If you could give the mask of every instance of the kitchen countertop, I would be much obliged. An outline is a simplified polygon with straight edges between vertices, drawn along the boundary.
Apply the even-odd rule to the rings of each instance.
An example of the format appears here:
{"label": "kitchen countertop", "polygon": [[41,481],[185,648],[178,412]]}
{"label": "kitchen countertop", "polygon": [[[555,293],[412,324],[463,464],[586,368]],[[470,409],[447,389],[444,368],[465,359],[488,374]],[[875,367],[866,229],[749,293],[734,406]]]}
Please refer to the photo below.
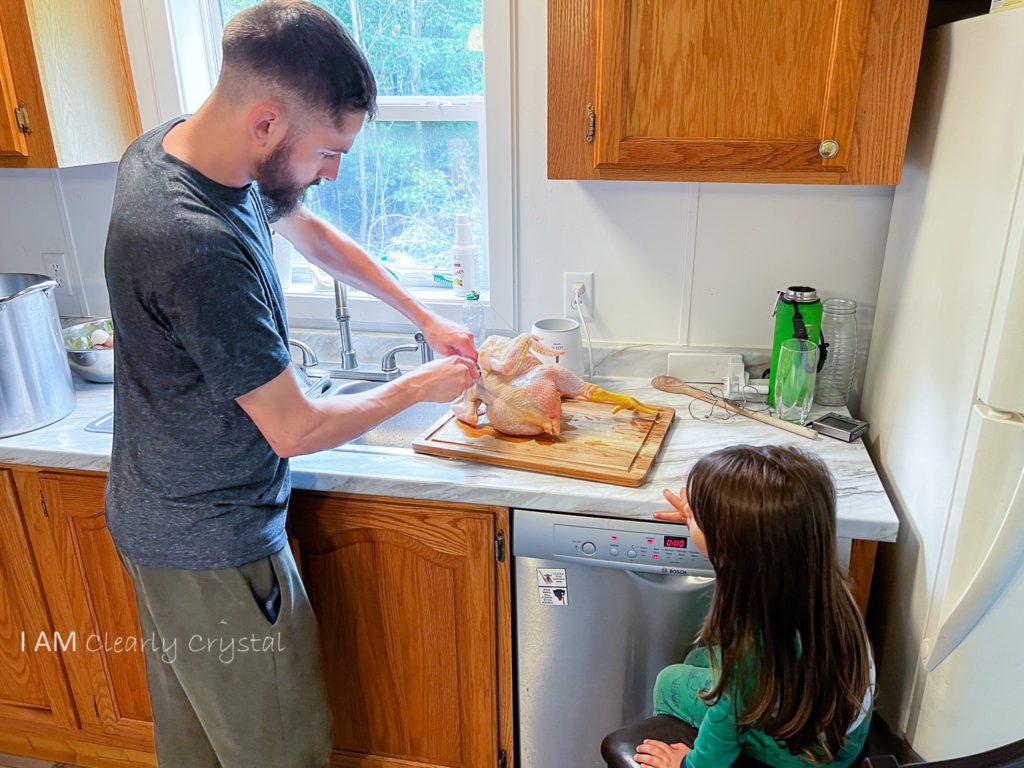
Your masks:
{"label": "kitchen countertop", "polygon": [[[637,489],[416,454],[410,449],[355,449],[327,451],[291,459],[293,488],[299,489],[439,500],[625,518],[649,518],[654,511],[667,508],[660,491],[666,486],[676,490],[683,485],[690,467],[706,452],[738,443],[795,445],[820,456],[833,473],[838,491],[838,537],[895,542],[899,522],[861,440],[849,444],[822,436],[814,441],[738,416],[727,422],[693,419],[687,411],[688,397],[663,393],[651,388],[647,379],[601,377],[594,380],[604,388],[629,394],[649,403],[675,407],[677,416],[646,483]],[[77,402],[74,412],[51,426],[0,440],[0,463],[100,471],[109,470],[112,435],[86,432],[83,427],[112,410],[112,384],[88,384],[75,378]]]}

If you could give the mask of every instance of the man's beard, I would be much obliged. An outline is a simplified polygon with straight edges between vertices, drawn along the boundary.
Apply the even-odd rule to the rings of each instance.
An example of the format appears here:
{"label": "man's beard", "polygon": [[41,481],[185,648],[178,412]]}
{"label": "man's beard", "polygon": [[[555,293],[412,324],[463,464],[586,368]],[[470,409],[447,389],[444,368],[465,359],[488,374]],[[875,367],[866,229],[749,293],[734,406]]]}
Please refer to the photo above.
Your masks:
{"label": "man's beard", "polygon": [[296,184],[289,173],[292,143],[288,136],[256,167],[255,176],[268,217],[271,223],[287,216],[300,207],[304,200],[305,194],[309,187],[319,183],[319,179],[308,185],[302,186]]}

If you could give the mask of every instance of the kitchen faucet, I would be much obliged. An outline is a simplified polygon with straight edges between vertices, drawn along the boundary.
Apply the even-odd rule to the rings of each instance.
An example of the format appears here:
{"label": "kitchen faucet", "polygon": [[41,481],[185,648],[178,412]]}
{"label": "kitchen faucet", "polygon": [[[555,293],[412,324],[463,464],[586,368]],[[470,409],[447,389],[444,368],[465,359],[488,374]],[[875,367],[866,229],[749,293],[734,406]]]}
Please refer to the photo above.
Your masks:
{"label": "kitchen faucet", "polygon": [[351,317],[348,305],[346,286],[335,278],[334,283],[334,290],[336,305],[336,317],[339,327],[341,346],[341,360],[340,367],[344,370],[354,370],[359,368],[353,343],[350,325]]}
{"label": "kitchen faucet", "polygon": [[397,353],[408,351],[420,351],[421,364],[425,364],[433,360],[433,352],[422,332],[417,332],[414,337],[416,344],[399,345],[387,350],[382,359],[381,366],[381,371],[392,378],[399,376],[401,372],[395,358]]}
{"label": "kitchen faucet", "polygon": [[289,339],[289,345],[294,346],[301,351],[302,357],[301,368],[305,370],[318,365],[319,361],[315,351],[307,344],[296,339]]}
{"label": "kitchen faucet", "polygon": [[348,304],[347,287],[335,278],[334,283],[336,318],[338,323],[340,336],[340,362],[320,365],[321,369],[333,378],[366,380],[371,381],[388,381],[400,376],[401,372],[395,361],[395,356],[398,352],[419,350],[422,364],[433,360],[433,352],[420,331],[415,334],[416,344],[399,345],[388,350],[384,355],[379,368],[359,364],[353,342],[351,330],[351,315]]}

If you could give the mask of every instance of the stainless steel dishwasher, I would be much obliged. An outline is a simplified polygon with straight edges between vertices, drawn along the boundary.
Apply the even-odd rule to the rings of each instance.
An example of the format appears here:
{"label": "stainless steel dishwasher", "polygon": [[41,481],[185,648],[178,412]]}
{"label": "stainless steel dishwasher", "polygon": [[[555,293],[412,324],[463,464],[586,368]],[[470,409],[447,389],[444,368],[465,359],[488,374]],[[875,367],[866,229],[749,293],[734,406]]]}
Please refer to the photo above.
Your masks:
{"label": "stainless steel dishwasher", "polygon": [[660,669],[683,659],[707,611],[715,582],[709,560],[695,549],[685,526],[642,520],[630,520],[513,510],[513,548],[515,579],[515,625],[519,768],[597,768],[604,765],[599,746],[606,733],[652,715],[652,686]]}

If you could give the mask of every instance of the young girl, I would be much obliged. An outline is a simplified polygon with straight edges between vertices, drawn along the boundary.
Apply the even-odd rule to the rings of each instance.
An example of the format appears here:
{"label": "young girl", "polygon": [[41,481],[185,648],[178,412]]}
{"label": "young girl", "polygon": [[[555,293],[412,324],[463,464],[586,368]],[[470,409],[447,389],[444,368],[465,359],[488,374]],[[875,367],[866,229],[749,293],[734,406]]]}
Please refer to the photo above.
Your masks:
{"label": "young girl", "polygon": [[863,747],[869,725],[874,672],[864,624],[840,572],[836,556],[835,490],[830,473],[821,461],[793,448],[737,446],[713,452],[697,462],[678,496],[667,490],[663,493],[675,509],[655,516],[688,524],[692,543],[709,557],[716,572],[716,591],[696,647],[683,662],[660,672],[654,691],[655,714],[670,714],[700,728],[693,747],[648,740],[637,746],[636,763],[657,768],[726,768],[742,753],[777,768],[850,765]]}

